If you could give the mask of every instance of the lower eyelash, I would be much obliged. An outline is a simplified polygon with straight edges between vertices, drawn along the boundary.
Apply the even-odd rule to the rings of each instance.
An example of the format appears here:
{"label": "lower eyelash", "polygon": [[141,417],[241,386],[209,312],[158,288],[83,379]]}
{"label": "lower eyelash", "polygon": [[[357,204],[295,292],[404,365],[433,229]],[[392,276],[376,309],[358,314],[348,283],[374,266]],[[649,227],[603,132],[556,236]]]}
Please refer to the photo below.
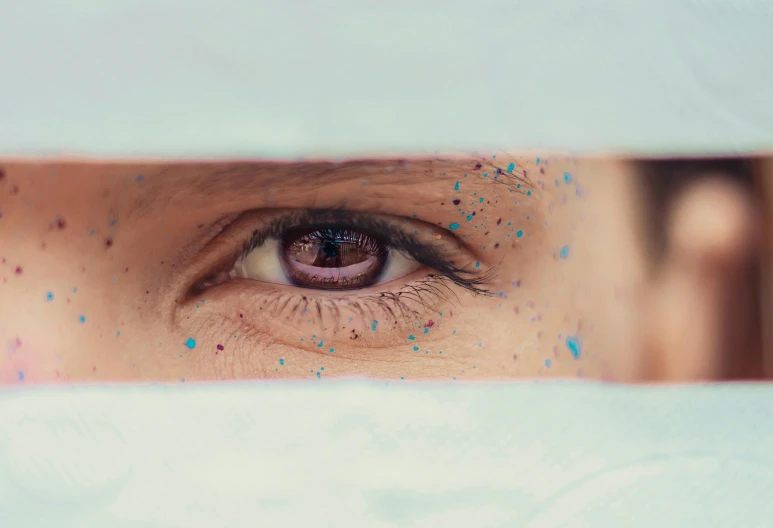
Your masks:
{"label": "lower eyelash", "polygon": [[358,315],[361,324],[368,325],[372,320],[387,319],[398,325],[420,316],[422,312],[410,306],[417,305],[429,312],[437,311],[438,302],[444,301],[453,304],[459,300],[452,286],[460,286],[476,295],[491,296],[490,291],[482,287],[485,282],[493,277],[495,269],[486,273],[471,279],[456,278],[442,275],[430,275],[395,292],[386,292],[368,295],[337,298],[313,298],[295,293],[279,292],[268,295],[262,303],[261,310],[270,310],[270,315],[277,318],[283,317],[292,322],[309,315],[316,319],[315,323],[322,323],[329,320],[337,327],[341,324],[341,311],[346,310]]}

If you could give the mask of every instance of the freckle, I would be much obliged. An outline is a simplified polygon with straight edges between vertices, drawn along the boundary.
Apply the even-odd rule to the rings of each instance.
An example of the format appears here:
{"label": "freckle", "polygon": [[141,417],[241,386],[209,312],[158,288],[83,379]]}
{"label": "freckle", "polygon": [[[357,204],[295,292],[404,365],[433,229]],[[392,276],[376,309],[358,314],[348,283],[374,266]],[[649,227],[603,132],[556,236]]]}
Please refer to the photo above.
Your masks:
{"label": "freckle", "polygon": [[66,228],[67,224],[66,220],[63,218],[58,218],[56,223],[57,227],[57,228],[61,230]]}
{"label": "freckle", "polygon": [[45,250],[47,246],[45,241],[44,241],[42,242],[41,243],[41,249],[44,250]]}
{"label": "freckle", "polygon": [[112,247],[113,243],[113,239],[111,238],[107,238],[105,242],[105,246],[108,248]]}
{"label": "freckle", "polygon": [[15,269],[15,274],[17,275],[21,275],[23,272],[23,270],[21,266],[17,266]]}
{"label": "freckle", "polygon": [[514,310],[515,314],[519,314],[520,310],[519,306],[514,306]]}
{"label": "freckle", "polygon": [[12,188],[12,194],[16,195],[17,194],[19,193],[19,187],[15,185]]}
{"label": "freckle", "polygon": [[5,179],[6,175],[4,169],[0,168],[0,181],[3,181]]}
{"label": "freckle", "polygon": [[97,370],[96,366],[92,366],[92,372],[96,372],[96,368]]}

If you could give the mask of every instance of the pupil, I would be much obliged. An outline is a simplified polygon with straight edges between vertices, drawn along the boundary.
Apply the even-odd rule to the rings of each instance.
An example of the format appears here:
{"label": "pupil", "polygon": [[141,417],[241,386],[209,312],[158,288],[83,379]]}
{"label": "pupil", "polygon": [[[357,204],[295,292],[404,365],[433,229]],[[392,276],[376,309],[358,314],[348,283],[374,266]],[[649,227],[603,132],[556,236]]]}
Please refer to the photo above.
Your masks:
{"label": "pupil", "polygon": [[339,248],[338,244],[334,241],[325,241],[321,249],[322,253],[324,257],[330,259],[338,257],[339,253]]}

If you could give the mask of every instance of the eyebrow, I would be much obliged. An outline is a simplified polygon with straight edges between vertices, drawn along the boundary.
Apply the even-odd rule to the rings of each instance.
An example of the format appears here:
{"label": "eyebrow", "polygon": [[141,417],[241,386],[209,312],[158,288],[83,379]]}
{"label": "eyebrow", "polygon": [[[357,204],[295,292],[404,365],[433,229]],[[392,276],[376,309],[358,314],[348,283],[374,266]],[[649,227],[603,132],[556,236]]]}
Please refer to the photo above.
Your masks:
{"label": "eyebrow", "polygon": [[427,158],[364,159],[343,161],[251,162],[197,163],[191,162],[166,164],[152,176],[153,183],[129,206],[129,217],[141,217],[156,209],[160,204],[182,194],[193,196],[206,196],[214,201],[269,191],[277,193],[291,192],[301,186],[307,191],[342,182],[359,180],[368,184],[411,185],[426,184],[428,180],[437,181],[457,180],[461,174],[477,175],[491,183],[508,185],[514,188],[532,187],[525,169],[512,157],[499,160],[471,157]]}

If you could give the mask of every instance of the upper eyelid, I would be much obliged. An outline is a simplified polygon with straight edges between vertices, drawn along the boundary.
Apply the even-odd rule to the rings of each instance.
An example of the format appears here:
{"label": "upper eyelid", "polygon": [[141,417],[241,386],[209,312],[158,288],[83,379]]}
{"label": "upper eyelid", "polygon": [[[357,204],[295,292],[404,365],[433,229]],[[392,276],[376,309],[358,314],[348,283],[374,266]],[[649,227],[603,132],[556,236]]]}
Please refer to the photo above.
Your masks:
{"label": "upper eyelid", "polygon": [[[412,231],[419,225],[434,232],[435,235],[440,234],[446,237],[441,244],[432,243],[432,248],[447,246],[452,242],[455,248],[462,249],[478,260],[483,260],[480,256],[460,238],[450,231],[424,221],[420,219],[410,219],[406,217],[356,211],[348,211],[344,209],[298,209],[292,210],[285,216],[274,219],[280,222],[285,221],[284,225],[275,225],[274,229],[279,232],[283,228],[326,226],[326,222],[335,223],[357,229],[368,231],[377,236],[384,236],[384,231],[397,232],[421,244],[421,237],[415,237]],[[250,240],[256,243],[255,237],[261,230],[255,229]]]}

